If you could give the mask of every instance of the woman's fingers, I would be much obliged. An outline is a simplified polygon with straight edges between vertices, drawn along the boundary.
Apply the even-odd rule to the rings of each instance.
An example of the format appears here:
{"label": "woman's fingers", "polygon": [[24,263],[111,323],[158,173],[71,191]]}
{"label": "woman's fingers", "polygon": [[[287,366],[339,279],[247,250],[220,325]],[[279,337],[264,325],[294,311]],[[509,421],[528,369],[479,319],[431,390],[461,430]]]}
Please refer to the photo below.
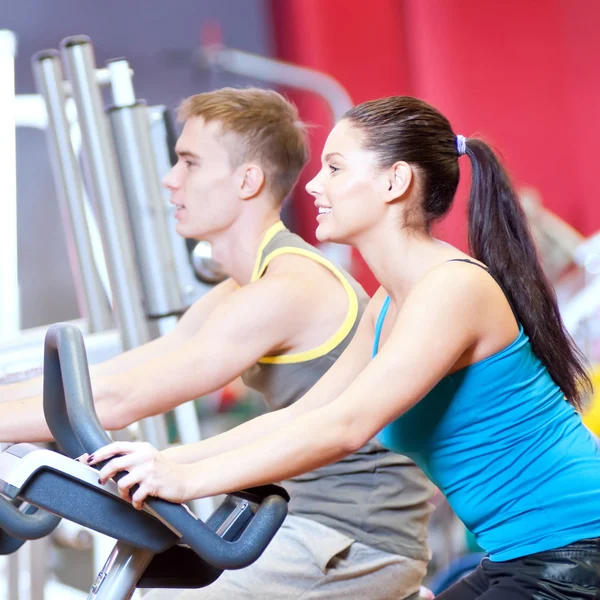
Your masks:
{"label": "woman's fingers", "polygon": [[131,459],[131,455],[127,455],[125,456],[119,456],[111,460],[100,470],[99,477],[99,483],[104,484],[117,473],[121,471],[129,471],[136,463]]}
{"label": "woman's fingers", "polygon": [[147,485],[142,482],[131,498],[131,501],[135,509],[142,510],[144,502],[148,495],[152,495],[150,489]]}
{"label": "woman's fingers", "polygon": [[116,455],[121,455],[128,454],[134,451],[137,444],[130,442],[115,442],[99,449],[89,456],[88,460],[88,464],[93,465],[111,458]]}

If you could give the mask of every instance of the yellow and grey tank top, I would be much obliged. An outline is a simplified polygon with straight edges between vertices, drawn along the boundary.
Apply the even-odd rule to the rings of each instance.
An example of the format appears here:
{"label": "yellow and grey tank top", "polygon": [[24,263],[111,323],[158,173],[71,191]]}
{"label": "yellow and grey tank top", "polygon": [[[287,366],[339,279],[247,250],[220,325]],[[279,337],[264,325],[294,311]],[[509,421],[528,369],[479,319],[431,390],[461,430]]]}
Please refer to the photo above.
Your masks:
{"label": "yellow and grey tank top", "polygon": [[[432,509],[428,502],[432,492],[432,487],[420,469],[408,458],[388,451],[376,440],[371,440],[360,450],[338,462],[283,482],[291,497],[290,513],[308,518],[339,531],[357,541],[381,550],[422,560],[429,559],[426,540],[428,518]],[[369,298],[356,281],[342,269],[334,265],[316,249],[288,230],[279,222],[270,228],[260,245],[251,281],[260,279],[273,259],[283,254],[296,254],[317,262],[334,274],[348,294],[348,309],[345,319],[333,337],[313,349],[299,353],[265,357],[241,375],[245,384],[262,393],[270,409],[277,410],[288,406],[303,396],[324,374],[343,352],[354,334]]]}

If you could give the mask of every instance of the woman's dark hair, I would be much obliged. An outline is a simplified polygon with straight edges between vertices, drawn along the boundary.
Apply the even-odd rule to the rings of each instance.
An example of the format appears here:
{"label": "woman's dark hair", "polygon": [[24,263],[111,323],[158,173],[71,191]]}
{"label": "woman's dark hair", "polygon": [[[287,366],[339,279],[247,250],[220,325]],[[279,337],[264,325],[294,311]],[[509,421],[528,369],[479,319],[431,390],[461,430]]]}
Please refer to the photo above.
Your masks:
{"label": "woman's dark hair", "polygon": [[[542,270],[523,210],[506,172],[489,146],[481,140],[471,138],[466,140],[464,149],[472,164],[472,183],[469,200],[469,245],[472,256],[486,265],[499,281],[532,344],[533,351],[546,367],[553,380],[560,387],[569,403],[580,410],[592,388],[586,367],[586,360],[565,329],[561,319],[554,291]],[[397,161],[406,161],[415,169],[417,189],[422,200],[420,220],[428,232],[433,222],[445,216],[452,204],[459,181],[457,138],[448,121],[441,113],[424,101],[412,97],[397,96],[365,102],[350,109],[343,117],[361,132],[363,148],[377,153],[380,168],[389,168]]]}

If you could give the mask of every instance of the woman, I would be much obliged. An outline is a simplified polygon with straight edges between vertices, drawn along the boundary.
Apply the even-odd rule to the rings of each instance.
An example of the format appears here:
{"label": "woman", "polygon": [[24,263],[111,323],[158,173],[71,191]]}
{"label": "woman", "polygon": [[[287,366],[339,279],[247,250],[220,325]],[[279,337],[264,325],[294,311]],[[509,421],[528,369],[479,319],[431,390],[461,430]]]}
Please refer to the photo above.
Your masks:
{"label": "woman", "polygon": [[[351,244],[360,251],[382,286],[368,305],[355,337],[338,361],[300,401],[281,412],[249,422],[226,434],[186,449],[188,464],[177,464],[148,446],[114,444],[96,453],[91,463],[122,453],[101,470],[102,481],[122,469],[130,472],[120,483],[124,496],[135,482],[141,484],[132,501],[139,507],[147,494],[180,501],[287,478],[339,459],[377,434],[386,447],[411,456],[443,493],[489,555],[475,573],[440,595],[445,600],[540,598],[596,598],[600,574],[600,452],[576,411],[590,386],[582,358],[562,326],[554,295],[542,272],[516,194],[495,155],[483,141],[456,136],[446,118],[430,105],[414,98],[394,97],[364,103],[350,110],[331,132],[324,149],[322,170],[307,187],[319,208],[318,239]],[[469,235],[472,258],[430,236],[431,224],[449,211],[459,180],[458,158],[466,153],[471,161],[473,180],[469,203]]]}

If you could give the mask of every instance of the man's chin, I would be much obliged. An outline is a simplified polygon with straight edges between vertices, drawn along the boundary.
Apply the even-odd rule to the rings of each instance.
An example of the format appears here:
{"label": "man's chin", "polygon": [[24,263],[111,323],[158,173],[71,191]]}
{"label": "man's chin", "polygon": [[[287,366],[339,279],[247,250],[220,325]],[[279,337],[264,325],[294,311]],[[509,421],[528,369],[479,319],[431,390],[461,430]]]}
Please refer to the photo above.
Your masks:
{"label": "man's chin", "polygon": [[194,232],[190,230],[190,228],[179,222],[177,222],[175,228],[176,233],[182,237],[185,238],[195,238]]}

